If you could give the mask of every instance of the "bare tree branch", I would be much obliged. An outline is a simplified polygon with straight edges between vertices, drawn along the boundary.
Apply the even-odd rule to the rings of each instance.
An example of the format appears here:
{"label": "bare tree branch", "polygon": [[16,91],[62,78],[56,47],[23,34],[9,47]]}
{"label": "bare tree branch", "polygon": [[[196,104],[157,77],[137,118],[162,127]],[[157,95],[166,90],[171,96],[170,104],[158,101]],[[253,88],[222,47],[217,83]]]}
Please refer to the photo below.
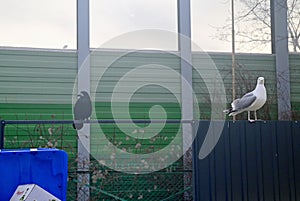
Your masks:
{"label": "bare tree branch", "polygon": [[[239,13],[237,13],[236,22],[236,37],[237,49],[243,46],[250,50],[254,48],[265,47],[266,45],[271,43],[271,15],[270,0],[241,0],[243,7],[239,9]],[[287,0],[288,12],[287,14],[288,18],[288,25],[287,29],[289,33],[289,46],[291,50],[295,52],[300,51],[300,0]],[[231,19],[229,18],[224,26],[216,28],[217,29],[217,33],[215,37],[223,41],[231,41],[231,34],[230,30],[231,26]]]}

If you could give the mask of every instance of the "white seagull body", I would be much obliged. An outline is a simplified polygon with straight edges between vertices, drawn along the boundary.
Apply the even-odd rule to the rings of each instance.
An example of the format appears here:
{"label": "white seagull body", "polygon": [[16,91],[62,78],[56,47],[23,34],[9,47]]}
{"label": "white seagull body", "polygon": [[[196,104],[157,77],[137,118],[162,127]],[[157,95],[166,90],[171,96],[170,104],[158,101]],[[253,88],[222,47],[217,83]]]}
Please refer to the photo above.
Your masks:
{"label": "white seagull body", "polygon": [[250,111],[254,111],[255,120],[257,120],[257,116],[256,111],[260,109],[265,103],[267,99],[267,95],[265,86],[264,85],[264,78],[260,76],[257,80],[257,84],[255,89],[252,91],[246,94],[241,98],[234,100],[231,104],[231,108],[223,111],[228,114],[230,115],[228,116],[234,116],[245,111],[249,112],[248,113],[248,120],[250,121],[254,121],[250,119]]}

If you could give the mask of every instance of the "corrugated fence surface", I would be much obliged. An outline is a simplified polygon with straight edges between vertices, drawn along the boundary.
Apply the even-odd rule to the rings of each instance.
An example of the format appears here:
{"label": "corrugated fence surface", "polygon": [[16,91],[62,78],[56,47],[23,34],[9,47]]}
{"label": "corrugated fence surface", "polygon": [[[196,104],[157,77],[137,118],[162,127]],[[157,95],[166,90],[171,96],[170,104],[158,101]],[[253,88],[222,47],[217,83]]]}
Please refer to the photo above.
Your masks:
{"label": "corrugated fence surface", "polygon": [[259,200],[264,201],[289,201],[300,200],[300,123],[288,121],[260,121],[253,123],[246,121],[226,121],[222,135],[214,149],[209,156],[201,160],[197,157],[210,122],[208,121],[201,121],[194,145],[195,188],[196,198],[197,201],[220,201],[226,200],[230,201],[243,200],[255,201]]}
{"label": "corrugated fence surface", "polygon": [[[57,118],[63,118],[72,114],[71,105],[72,95],[76,80],[77,66],[76,51],[71,51],[28,49],[16,49],[2,48],[0,52],[0,102],[6,105],[1,110],[1,116],[11,120],[16,114],[13,109],[18,107],[18,115],[26,113],[27,118],[39,118],[44,114],[55,113]],[[137,93],[131,98],[132,102],[138,103],[153,102],[169,104],[175,104],[173,108],[178,106],[174,95],[180,96],[180,77],[175,77],[172,72],[180,73],[179,58],[176,53],[168,53],[157,51],[142,52],[136,51],[97,51],[91,55],[92,72],[91,77],[91,84],[94,88],[97,103],[96,107],[100,110],[110,104],[113,90],[115,94],[126,94],[131,87],[142,82],[150,81],[154,83],[158,81],[163,84],[169,84],[171,92],[164,88],[156,85],[141,87]],[[238,97],[254,87],[258,76],[265,76],[268,96],[268,102],[259,113],[262,119],[277,119],[277,110],[276,106],[277,100],[275,68],[275,62],[274,55],[262,54],[237,54],[237,85],[236,92]],[[295,119],[299,118],[300,108],[300,86],[299,82],[300,66],[300,55],[291,53],[290,57],[291,93],[293,114]],[[224,83],[228,103],[232,101],[231,72],[231,55],[227,53],[210,53],[209,55],[219,71]],[[201,111],[201,117],[205,119],[209,118],[209,110],[210,98],[202,78],[194,70],[193,79],[193,87],[196,94]],[[193,58],[193,65],[205,65],[208,61],[202,54],[195,52]],[[135,77],[125,80],[119,87],[119,92],[114,88],[118,82],[125,75],[129,78],[135,68],[143,66],[145,71],[135,71]],[[32,113],[28,111],[27,106],[33,111],[36,107],[40,111],[38,117],[30,117]],[[111,117],[108,111],[102,111],[102,118]],[[169,71],[162,70],[161,66],[169,67]],[[118,104],[122,107],[122,99],[118,98]],[[60,111],[64,108],[63,117]],[[57,107],[59,111],[55,112]],[[140,114],[144,116],[148,114]]]}

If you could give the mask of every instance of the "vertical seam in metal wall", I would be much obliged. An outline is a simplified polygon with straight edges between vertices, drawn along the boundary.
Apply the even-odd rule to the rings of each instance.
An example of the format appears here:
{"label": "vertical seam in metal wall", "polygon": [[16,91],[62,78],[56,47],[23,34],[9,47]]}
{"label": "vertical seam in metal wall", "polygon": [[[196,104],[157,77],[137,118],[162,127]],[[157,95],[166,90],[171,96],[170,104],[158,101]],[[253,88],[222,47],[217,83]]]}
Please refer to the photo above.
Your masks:
{"label": "vertical seam in metal wall", "polygon": [[279,201],[281,196],[280,191],[279,173],[279,163],[278,142],[278,138],[277,134],[278,136],[277,121],[275,124],[275,149],[276,153],[275,168],[276,172],[275,173],[276,175],[275,176],[276,182],[274,183],[278,184],[276,186],[275,192],[277,196],[276,197],[278,201]]}
{"label": "vertical seam in metal wall", "polygon": [[262,152],[262,136],[261,127],[262,122],[257,122],[259,126],[258,129],[256,126],[256,130],[258,130],[258,138],[257,149],[258,147],[257,154],[258,172],[258,192],[259,200],[264,200],[264,193],[263,178],[264,174],[263,173],[263,169]]}
{"label": "vertical seam in metal wall", "polygon": [[230,128],[230,123],[228,120],[227,124],[227,128],[228,127],[226,135],[224,139],[225,140],[224,144],[225,160],[225,170],[224,168],[225,174],[225,179],[226,187],[225,185],[226,193],[226,201],[230,201],[231,199],[231,194],[230,196],[231,188],[230,184],[231,186],[230,169],[231,171],[230,162],[231,158],[230,157],[230,144],[229,140]]}
{"label": "vertical seam in metal wall", "polygon": [[229,169],[230,175],[230,193],[231,199],[229,200],[232,200],[233,196],[232,185],[233,187],[232,183],[233,185],[232,180],[232,174],[231,170],[232,172],[231,159],[231,154],[232,156],[231,151],[231,131],[232,125],[236,122],[232,121],[234,122],[229,122],[229,126],[230,124],[229,129],[229,165],[230,171]]}
{"label": "vertical seam in metal wall", "polygon": [[247,132],[246,132],[248,124],[245,123],[241,123],[241,126],[243,126],[243,132],[240,136],[240,141],[241,147],[240,145],[241,151],[240,150],[241,156],[241,174],[242,183],[241,181],[242,186],[242,190],[243,198],[244,201],[248,201],[248,185],[247,180],[248,182],[247,171],[247,151],[246,136]]}
{"label": "vertical seam in metal wall", "polygon": [[295,181],[295,173],[294,158],[294,154],[293,137],[292,126],[293,122],[289,122],[289,129],[290,131],[288,137],[288,144],[291,146],[288,146],[289,150],[288,151],[289,158],[289,162],[291,165],[290,169],[289,167],[290,173],[290,188],[291,198],[292,200],[296,200],[296,196]]}
{"label": "vertical seam in metal wall", "polygon": [[[263,156],[263,149],[262,136],[261,134],[261,138],[260,142],[261,141],[260,147],[261,155],[260,153],[261,159],[261,166],[262,170],[261,168],[262,178],[261,177],[262,185],[262,197],[264,201],[265,199],[265,195],[264,180],[264,176],[265,178],[264,171],[264,167],[263,163],[264,165],[263,161],[264,163]],[[265,124],[267,122],[263,121],[265,122],[261,122],[261,124]],[[260,126],[260,133],[262,133],[261,127],[263,126]]]}

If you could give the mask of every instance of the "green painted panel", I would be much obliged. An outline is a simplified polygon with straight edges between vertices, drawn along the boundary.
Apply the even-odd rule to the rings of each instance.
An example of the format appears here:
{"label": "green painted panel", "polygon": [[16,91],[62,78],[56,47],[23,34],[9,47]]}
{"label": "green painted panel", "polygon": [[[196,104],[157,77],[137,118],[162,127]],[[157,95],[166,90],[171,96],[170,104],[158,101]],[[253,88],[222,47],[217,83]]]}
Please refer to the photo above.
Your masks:
{"label": "green painted panel", "polygon": [[[292,102],[294,102],[298,104],[300,104],[300,65],[300,55],[298,54],[291,54],[289,58],[290,67],[290,71],[291,89],[291,96]],[[292,108],[293,108],[295,114],[297,114],[298,112],[298,116],[300,116],[299,113],[299,107],[295,107],[295,104],[292,104]]]}
{"label": "green painted panel", "polygon": [[[69,51],[34,49],[0,49],[0,66],[1,70],[0,81],[0,103],[59,103],[66,104],[70,103],[76,76],[77,62],[75,51]],[[160,66],[156,65],[166,66],[178,73],[180,72],[179,63],[179,57],[174,53],[167,53],[156,51],[133,51],[129,52],[115,51],[97,51],[92,53],[91,61],[92,69],[91,79],[96,91],[96,100],[104,102],[111,101],[111,92],[115,89],[116,85],[124,75],[137,67],[152,64],[153,71],[147,71],[147,73],[139,72],[136,77],[128,80],[119,87],[120,92],[113,91],[115,93],[126,94],[131,87],[140,85],[141,81],[145,83],[162,81],[162,84],[171,84],[169,96],[165,94],[165,89],[148,86],[141,91],[134,93],[135,99],[130,100],[136,102],[178,102],[172,95],[179,97],[181,92],[180,77],[175,77],[166,71],[162,71]],[[274,55],[260,54],[237,54],[237,97],[254,88],[256,76],[264,76],[266,79],[266,84],[269,100],[268,105],[276,104],[275,63]],[[208,53],[219,70],[224,83],[227,95],[227,101],[231,103],[231,54],[221,53]],[[300,102],[300,82],[298,78],[300,74],[299,68],[300,62],[299,55],[290,54],[291,78],[291,93],[292,102],[296,103]],[[197,75],[194,70],[193,82],[193,86],[198,98],[198,102],[202,104],[209,103],[209,97],[208,92],[201,76]],[[193,61],[195,65],[208,65],[207,61],[203,55],[198,53],[193,53]],[[111,66],[101,78],[98,74],[104,67],[110,60]],[[118,101],[122,102],[125,99],[120,98]]]}
{"label": "green painted panel", "polygon": [[77,69],[77,61],[76,52],[48,51],[37,49],[26,49],[22,50],[12,49],[0,49],[0,67],[1,71],[0,78],[0,103],[46,103],[50,104],[57,103],[65,104],[67,103],[71,103],[72,95]]}
{"label": "green painted panel", "polygon": [[[72,119],[72,105],[51,104],[0,104],[0,118],[7,120],[68,120]],[[149,119],[149,109],[154,105],[159,105],[164,108],[168,119],[179,119],[181,115],[180,112],[180,108],[177,104],[155,103],[131,103],[129,110],[131,115],[130,118],[135,119]],[[39,143],[39,131],[44,131],[48,136],[50,134],[48,129],[57,126],[55,125],[48,125],[47,128],[42,125],[43,129],[35,130],[37,125],[18,125],[16,126],[10,126],[6,128],[6,136],[16,137],[15,135],[24,137],[18,139],[22,141],[26,141],[25,139],[33,135]],[[124,145],[132,145],[133,140],[136,146],[136,139],[128,139],[125,133],[115,124],[102,124],[101,128],[109,139],[116,139],[124,142]],[[180,125],[176,124],[165,125],[156,138],[158,139],[152,139],[144,142],[150,146],[151,142],[153,147],[153,141],[159,142],[160,146],[164,146],[161,142],[162,139],[165,145],[166,145],[178,131]],[[114,119],[110,107],[110,103],[96,103],[97,119]],[[76,143],[77,139],[74,135],[76,134],[71,125],[60,125],[62,130],[73,133],[73,143]],[[141,124],[139,125],[143,135],[156,131],[155,127],[147,130],[147,124]],[[121,108],[127,104],[119,103],[117,107]],[[122,119],[122,115],[119,114],[117,118],[118,119]],[[126,125],[130,130],[131,125]],[[117,138],[113,137],[117,134]],[[63,132],[62,135],[66,135]]]}
{"label": "green painted panel", "polygon": [[128,98],[132,102],[146,102],[163,102],[167,103],[180,102],[181,87],[180,82],[179,60],[176,55],[164,53],[146,52],[148,53],[137,51],[139,52],[98,52],[91,57],[91,81],[92,90],[96,92],[96,101],[99,102],[128,102]]}
{"label": "green painted panel", "polygon": [[[172,141],[178,132],[181,132],[180,128],[180,124],[167,124],[161,127],[158,123],[151,128],[148,128],[149,124],[124,124],[120,125],[112,124],[99,124],[100,128],[92,129],[92,130],[104,133],[104,134],[110,142],[114,144],[121,149],[125,149],[130,152],[148,153],[157,151],[166,146]],[[140,103],[132,102],[128,105],[125,103],[117,103],[114,110],[118,113],[113,115],[111,106],[112,107],[111,103],[96,102],[96,111],[97,119],[149,119],[149,112],[151,107],[159,105],[163,109],[167,116],[167,119],[181,119],[180,106],[175,103],[154,102],[152,103]],[[106,141],[91,140],[92,143],[91,148],[94,153],[98,151],[100,145],[106,144]],[[158,119],[162,118],[160,112],[156,114],[152,112],[150,117]],[[92,131],[92,138],[97,139],[98,134]],[[144,136],[154,136],[149,139],[139,139]],[[129,114],[122,110],[126,107],[130,107],[128,109]],[[105,150],[101,150],[102,155],[110,155],[109,153],[105,154]],[[138,137],[136,138],[128,136],[128,134],[133,134]],[[136,148],[137,144],[141,144],[141,148]],[[181,140],[176,143],[181,144]],[[137,125],[137,129],[133,127]],[[119,127],[122,126],[122,129]]]}
{"label": "green painted panel", "polygon": [[65,78],[70,78],[70,75],[76,73],[76,69],[66,69],[62,68],[58,69],[50,67],[49,68],[45,67],[38,67],[34,68],[29,65],[31,64],[27,64],[30,66],[23,66],[25,67],[20,66],[14,67],[10,67],[2,66],[1,69],[2,71],[1,76],[5,77],[6,76],[25,77],[43,77],[47,78],[50,77],[56,78],[54,77]]}

